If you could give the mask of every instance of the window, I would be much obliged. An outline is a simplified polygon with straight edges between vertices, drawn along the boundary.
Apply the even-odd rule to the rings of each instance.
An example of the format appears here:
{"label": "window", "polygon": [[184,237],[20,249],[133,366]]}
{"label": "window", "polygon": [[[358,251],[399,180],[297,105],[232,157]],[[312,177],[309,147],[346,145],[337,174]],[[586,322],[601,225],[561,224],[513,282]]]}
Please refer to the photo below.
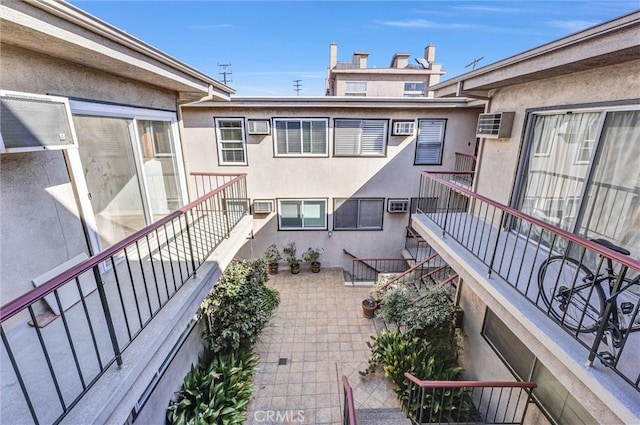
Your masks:
{"label": "window", "polygon": [[392,135],[413,135],[415,126],[415,121],[393,121],[393,126]]}
{"label": "window", "polygon": [[327,200],[312,199],[304,200],[278,200],[278,206],[279,212],[278,217],[280,230],[324,229],[327,229],[326,204]]}
{"label": "window", "polygon": [[383,156],[386,152],[386,144],[387,124],[387,120],[362,120],[336,119],[334,125],[335,143],[334,150],[335,156]]}
{"label": "window", "polygon": [[303,156],[327,156],[327,119],[278,119],[274,120],[275,130],[275,152],[277,156]]}
{"label": "window", "polygon": [[536,357],[529,349],[491,310],[487,309],[482,334],[492,348],[514,375],[521,381],[534,381],[538,386],[531,392],[536,403],[552,422],[560,425],[565,424],[589,424],[597,422],[576,399]]}
{"label": "window", "polygon": [[345,92],[366,92],[367,88],[367,82],[346,82],[345,85]]}
{"label": "window", "polygon": [[442,119],[435,120],[423,119],[418,121],[418,134],[416,144],[415,165],[440,165],[442,162],[442,152],[444,139],[446,120]]}
{"label": "window", "polygon": [[383,215],[384,209],[384,198],[371,199],[367,198],[352,198],[348,199],[334,199],[334,230],[382,230]]}
{"label": "window", "polygon": [[425,83],[423,82],[406,82],[408,83],[404,83],[404,90],[405,92],[414,91],[419,91],[424,93],[425,89]]}
{"label": "window", "polygon": [[[640,221],[640,217],[637,213],[640,203],[640,195],[637,188],[638,174],[637,160],[640,156],[640,126],[640,111],[621,106],[609,108],[603,107],[599,110],[573,110],[570,114],[564,111],[533,112],[526,135],[527,142],[518,173],[519,179],[514,203],[517,208],[526,213],[571,232],[590,238],[605,238],[630,251],[632,257],[640,257],[640,235],[637,231]],[[550,244],[550,240],[542,239],[543,243]]]}
{"label": "window", "polygon": [[242,119],[230,119],[216,118],[216,126],[218,141],[218,148],[219,160],[221,165],[246,165],[246,147],[244,139],[244,125]]}

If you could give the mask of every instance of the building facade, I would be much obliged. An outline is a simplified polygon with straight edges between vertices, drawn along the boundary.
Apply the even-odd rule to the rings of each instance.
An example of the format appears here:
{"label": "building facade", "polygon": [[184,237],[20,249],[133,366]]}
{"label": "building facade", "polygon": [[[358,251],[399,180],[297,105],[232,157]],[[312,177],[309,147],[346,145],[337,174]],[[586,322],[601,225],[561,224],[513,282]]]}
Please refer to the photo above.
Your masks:
{"label": "building facade", "polygon": [[327,70],[326,89],[326,96],[411,97],[434,97],[430,87],[438,83],[444,72],[440,64],[435,63],[435,45],[428,45],[425,49],[423,58],[417,58],[415,63],[410,63],[410,54],[404,53],[395,53],[388,68],[368,67],[368,52],[355,52],[351,62],[338,62],[338,46],[334,42],[330,46],[330,62]]}

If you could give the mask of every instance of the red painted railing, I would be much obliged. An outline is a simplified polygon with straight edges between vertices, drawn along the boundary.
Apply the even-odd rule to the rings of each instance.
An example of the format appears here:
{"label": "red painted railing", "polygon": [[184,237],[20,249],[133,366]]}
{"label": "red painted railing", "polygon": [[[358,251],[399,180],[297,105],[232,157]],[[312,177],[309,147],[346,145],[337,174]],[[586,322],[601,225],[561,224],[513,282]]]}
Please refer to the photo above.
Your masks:
{"label": "red painted railing", "polygon": [[355,412],[355,405],[353,395],[353,390],[348,381],[347,377],[343,375],[342,377],[344,398],[343,413],[343,425],[357,425],[357,420]]}
{"label": "red painted railing", "polygon": [[526,414],[531,396],[531,390],[537,386],[534,382],[493,381],[429,381],[421,380],[410,373],[404,373],[405,378],[409,381],[409,393],[405,408],[411,420],[415,423],[476,423],[499,424],[521,424]]}
{"label": "red painted railing", "polygon": [[[72,267],[0,308],[0,328],[5,353],[9,361],[4,367],[12,369],[21,390],[3,396],[3,409],[28,410],[34,423],[58,423],[112,364],[123,364],[122,353],[185,284],[248,212],[228,202],[247,198],[244,173],[228,177],[221,185],[181,208],[99,253]],[[45,327],[19,328],[20,319],[38,324],[36,308],[45,302],[58,307],[60,316]],[[18,414],[16,421],[23,422],[29,419]],[[11,330],[17,325],[17,335]],[[42,406],[52,407],[43,411]]]}
{"label": "red painted railing", "polygon": [[561,326],[588,350],[587,361],[591,364],[597,358],[607,367],[612,369],[634,388],[640,392],[640,369],[637,359],[636,340],[629,338],[636,332],[640,332],[639,302],[640,282],[640,261],[622,253],[623,249],[601,240],[597,242],[572,233],[476,193],[456,183],[452,177],[457,173],[437,173],[423,172],[416,216],[419,221],[424,217],[438,227],[451,244],[457,242],[485,265],[489,276],[496,275]]}

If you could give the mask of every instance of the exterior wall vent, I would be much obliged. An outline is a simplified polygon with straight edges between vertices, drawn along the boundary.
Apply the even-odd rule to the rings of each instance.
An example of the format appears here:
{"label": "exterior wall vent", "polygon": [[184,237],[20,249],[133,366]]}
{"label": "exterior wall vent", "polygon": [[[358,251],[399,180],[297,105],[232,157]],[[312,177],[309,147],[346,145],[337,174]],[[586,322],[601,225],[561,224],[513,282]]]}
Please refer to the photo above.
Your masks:
{"label": "exterior wall vent", "polygon": [[69,104],[66,98],[33,94],[4,91],[0,91],[0,152],[22,152],[58,149],[77,148],[77,143],[71,125],[71,114]]}
{"label": "exterior wall vent", "polygon": [[409,199],[388,199],[387,210],[390,213],[404,213],[408,212],[409,208]]}
{"label": "exterior wall vent", "polygon": [[274,204],[273,200],[269,200],[261,199],[259,200],[257,199],[253,201],[253,214],[266,214],[270,213],[274,211]]}
{"label": "exterior wall vent", "polygon": [[255,135],[266,135],[270,134],[270,124],[269,120],[248,120],[247,127],[248,134]]}
{"label": "exterior wall vent", "polygon": [[476,137],[487,138],[507,138],[511,137],[511,131],[515,112],[502,112],[498,113],[479,114],[479,117],[477,126]]}

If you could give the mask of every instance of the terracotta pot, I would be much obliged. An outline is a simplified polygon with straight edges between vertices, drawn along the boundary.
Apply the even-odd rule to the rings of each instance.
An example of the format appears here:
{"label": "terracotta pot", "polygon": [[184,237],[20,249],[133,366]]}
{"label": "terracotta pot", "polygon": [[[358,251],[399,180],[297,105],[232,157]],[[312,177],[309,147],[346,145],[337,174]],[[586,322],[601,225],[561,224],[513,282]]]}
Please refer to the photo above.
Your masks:
{"label": "terracotta pot", "polygon": [[279,264],[277,263],[273,263],[268,265],[268,270],[269,274],[273,275],[278,274]]}
{"label": "terracotta pot", "polygon": [[296,274],[300,273],[300,265],[292,265],[291,268],[291,272],[292,274]]}
{"label": "terracotta pot", "polygon": [[320,262],[314,262],[312,263],[311,264],[311,270],[313,273],[317,273],[320,272],[320,268],[321,264]]}
{"label": "terracotta pot", "polygon": [[363,300],[362,303],[362,308],[364,317],[371,318],[373,318],[375,314],[375,310],[377,309],[378,304],[374,300],[373,305],[370,305],[369,301],[367,300]]}

